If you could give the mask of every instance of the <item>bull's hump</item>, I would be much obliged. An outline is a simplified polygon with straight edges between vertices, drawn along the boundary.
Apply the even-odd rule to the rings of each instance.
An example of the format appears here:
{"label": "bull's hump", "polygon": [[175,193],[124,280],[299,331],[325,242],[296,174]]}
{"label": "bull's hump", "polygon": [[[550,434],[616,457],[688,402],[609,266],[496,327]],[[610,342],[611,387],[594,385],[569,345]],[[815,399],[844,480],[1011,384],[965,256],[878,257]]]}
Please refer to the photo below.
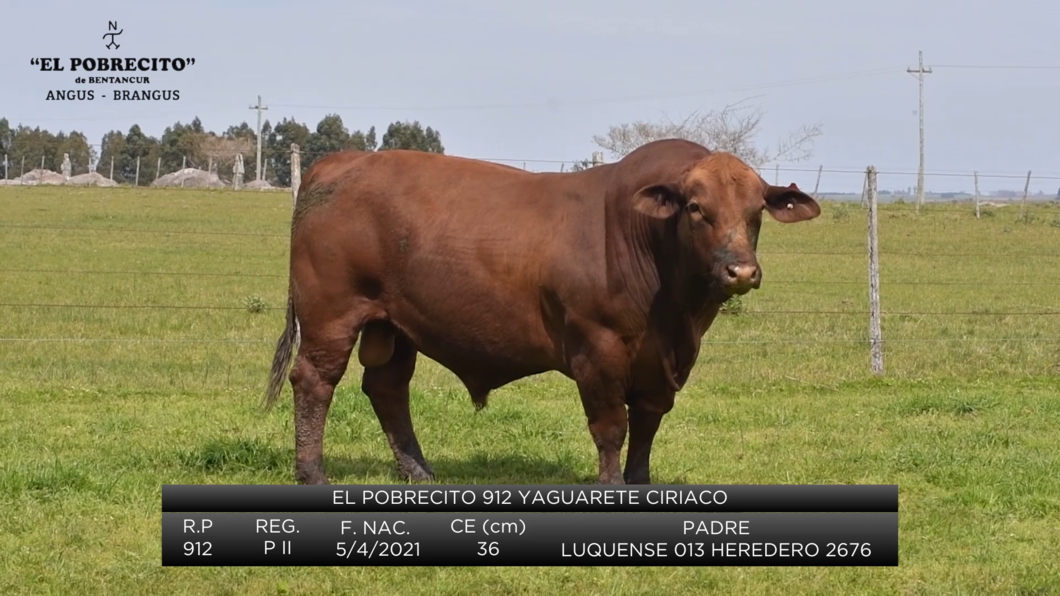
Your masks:
{"label": "bull's hump", "polygon": [[640,154],[653,153],[660,151],[689,151],[697,153],[710,153],[710,150],[701,144],[689,140],[678,138],[668,138],[651,141],[640,146],[630,152],[627,156],[635,156]]}
{"label": "bull's hump", "polygon": [[711,151],[700,144],[680,139],[664,139],[644,144],[628,154],[615,165],[620,173],[616,180],[621,186],[630,185],[638,186],[657,183],[674,178],[696,163],[712,155]]}

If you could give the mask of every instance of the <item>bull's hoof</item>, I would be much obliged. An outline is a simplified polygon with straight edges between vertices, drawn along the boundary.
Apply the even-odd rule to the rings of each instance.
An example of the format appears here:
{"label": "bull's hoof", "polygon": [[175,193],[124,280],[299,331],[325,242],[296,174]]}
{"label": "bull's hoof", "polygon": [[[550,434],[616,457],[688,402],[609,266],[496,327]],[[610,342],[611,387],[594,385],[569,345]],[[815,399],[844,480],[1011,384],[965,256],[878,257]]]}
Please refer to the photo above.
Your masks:
{"label": "bull's hoof", "polygon": [[433,471],[428,467],[416,464],[410,465],[399,465],[399,474],[402,479],[407,482],[432,482],[434,479]]}
{"label": "bull's hoof", "polygon": [[645,474],[635,474],[624,477],[625,484],[630,485],[646,485],[651,484],[650,477],[648,474],[644,473]]}
{"label": "bull's hoof", "polygon": [[647,467],[636,466],[631,469],[626,470],[623,475],[625,483],[631,485],[636,484],[640,485],[651,484],[650,477],[650,469]]}
{"label": "bull's hoof", "polygon": [[298,466],[295,473],[295,479],[299,484],[308,485],[328,485],[330,482],[323,470],[322,462],[318,464],[310,464],[303,466]]}
{"label": "bull's hoof", "polygon": [[297,483],[304,485],[329,485],[330,483],[329,479],[325,476],[321,475],[315,476],[300,476],[296,477]]}

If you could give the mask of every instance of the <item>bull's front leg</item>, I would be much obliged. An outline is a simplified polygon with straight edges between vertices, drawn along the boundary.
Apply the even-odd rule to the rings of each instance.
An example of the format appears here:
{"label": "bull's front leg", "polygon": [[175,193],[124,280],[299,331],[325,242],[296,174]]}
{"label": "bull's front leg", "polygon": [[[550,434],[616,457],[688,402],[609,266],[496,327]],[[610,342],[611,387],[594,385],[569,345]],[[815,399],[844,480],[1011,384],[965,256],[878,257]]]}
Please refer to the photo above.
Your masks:
{"label": "bull's front leg", "polygon": [[651,484],[650,461],[652,446],[663,417],[673,407],[674,397],[671,391],[656,399],[636,398],[630,403],[628,416],[629,434],[629,442],[624,473],[625,484]]}
{"label": "bull's front leg", "polygon": [[624,347],[616,336],[606,331],[597,331],[572,344],[570,364],[573,377],[577,384],[590,432],[598,451],[599,461],[598,484],[624,484],[621,466],[621,450],[627,434],[627,416],[625,398],[627,389],[624,382],[628,365]]}

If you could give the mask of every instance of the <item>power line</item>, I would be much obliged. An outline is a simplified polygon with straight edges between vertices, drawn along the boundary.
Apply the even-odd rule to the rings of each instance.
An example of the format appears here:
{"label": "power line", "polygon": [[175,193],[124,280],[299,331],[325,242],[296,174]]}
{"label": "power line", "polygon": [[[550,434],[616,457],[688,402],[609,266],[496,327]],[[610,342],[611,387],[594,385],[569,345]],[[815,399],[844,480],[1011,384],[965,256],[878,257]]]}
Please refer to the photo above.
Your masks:
{"label": "power line", "polygon": [[305,105],[295,104],[274,104],[274,107],[305,109],[376,110],[471,110],[515,108],[550,107],[620,103],[692,97],[775,88],[881,75],[899,72],[900,68],[890,67],[869,70],[827,75],[718,89],[690,92],[574,100],[483,104],[472,105],[422,106],[379,105],[371,106]]}
{"label": "power line", "polygon": [[[116,119],[113,117],[75,117],[53,118],[21,118],[17,116],[6,116],[10,123],[23,120],[33,122],[111,122]],[[128,119],[184,118],[186,118],[189,111],[179,112],[172,112],[160,114],[156,113],[126,114],[123,116]],[[189,110],[196,114],[193,118],[199,115],[209,115],[223,113],[234,113],[239,108],[213,108],[204,110]]]}

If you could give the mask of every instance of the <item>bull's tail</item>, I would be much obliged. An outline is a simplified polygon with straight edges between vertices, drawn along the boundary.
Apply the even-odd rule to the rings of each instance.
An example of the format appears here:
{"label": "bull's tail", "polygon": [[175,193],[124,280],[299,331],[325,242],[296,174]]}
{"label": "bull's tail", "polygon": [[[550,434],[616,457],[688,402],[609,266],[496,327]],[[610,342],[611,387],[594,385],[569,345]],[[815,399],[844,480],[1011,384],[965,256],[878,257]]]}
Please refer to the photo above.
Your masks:
{"label": "bull's tail", "polygon": [[265,411],[271,409],[280,394],[289,368],[300,340],[299,325],[294,311],[293,298],[289,290],[287,306],[285,327],[277,342],[268,385],[265,395]]}

